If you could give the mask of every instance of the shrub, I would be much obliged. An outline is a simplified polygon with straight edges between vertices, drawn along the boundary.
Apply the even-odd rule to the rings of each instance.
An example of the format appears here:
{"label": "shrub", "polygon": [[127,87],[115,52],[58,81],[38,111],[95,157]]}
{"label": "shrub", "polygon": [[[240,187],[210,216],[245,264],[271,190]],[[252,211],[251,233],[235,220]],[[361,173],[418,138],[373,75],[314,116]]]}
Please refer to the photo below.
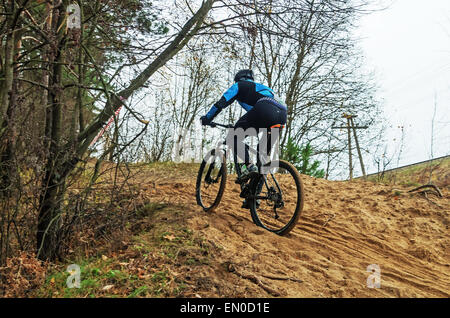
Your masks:
{"label": "shrub", "polygon": [[326,172],[322,169],[320,169],[320,161],[316,160],[312,160],[313,152],[314,152],[312,147],[309,143],[305,146],[301,147],[294,142],[290,137],[287,144],[283,150],[282,159],[286,160],[293,164],[301,174],[303,174],[318,178],[324,178]]}

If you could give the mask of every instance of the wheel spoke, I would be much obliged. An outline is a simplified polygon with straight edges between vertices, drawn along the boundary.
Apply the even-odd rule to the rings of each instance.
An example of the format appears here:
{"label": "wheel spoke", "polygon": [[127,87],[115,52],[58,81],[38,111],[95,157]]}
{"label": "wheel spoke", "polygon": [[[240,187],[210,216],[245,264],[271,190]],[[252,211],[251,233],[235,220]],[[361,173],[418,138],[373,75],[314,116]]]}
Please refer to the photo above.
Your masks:
{"label": "wheel spoke", "polygon": [[285,234],[290,231],[296,222],[303,205],[303,191],[301,182],[298,173],[292,165],[280,161],[280,166],[275,173],[271,173],[269,177],[265,178],[265,185],[263,190],[260,194],[256,194],[256,199],[259,199],[259,207],[254,204],[252,210],[252,215],[256,224],[270,231],[280,234]]}

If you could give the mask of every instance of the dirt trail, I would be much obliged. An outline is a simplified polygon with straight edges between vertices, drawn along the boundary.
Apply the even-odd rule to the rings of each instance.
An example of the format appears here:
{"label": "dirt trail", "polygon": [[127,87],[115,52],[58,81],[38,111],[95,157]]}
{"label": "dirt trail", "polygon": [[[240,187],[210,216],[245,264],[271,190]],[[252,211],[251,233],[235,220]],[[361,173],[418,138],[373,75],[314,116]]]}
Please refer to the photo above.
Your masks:
{"label": "dirt trail", "polygon": [[[205,213],[195,204],[195,176],[166,177],[150,173],[145,179],[137,180],[151,200],[180,204],[185,207],[189,226],[217,248],[215,263],[208,269],[195,273],[203,278],[206,291],[200,296],[225,297],[439,297],[450,297],[450,205],[448,187],[443,190],[444,198],[431,197],[427,198],[418,194],[407,194],[404,187],[394,191],[392,187],[366,182],[334,182],[302,176],[306,192],[305,207],[298,224],[288,236],[281,237],[254,226],[249,211],[240,208],[242,203],[233,177],[229,178],[225,194],[219,207],[212,213]],[[367,267],[372,264],[379,265],[381,272],[381,289],[367,289],[367,279],[371,273],[367,272]]]}

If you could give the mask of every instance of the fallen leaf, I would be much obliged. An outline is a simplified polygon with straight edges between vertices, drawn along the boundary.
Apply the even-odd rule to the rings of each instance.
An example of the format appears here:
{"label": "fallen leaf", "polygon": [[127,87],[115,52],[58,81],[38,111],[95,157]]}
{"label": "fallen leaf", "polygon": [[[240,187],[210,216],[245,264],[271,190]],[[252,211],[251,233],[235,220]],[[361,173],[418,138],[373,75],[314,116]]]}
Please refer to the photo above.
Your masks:
{"label": "fallen leaf", "polygon": [[171,234],[169,235],[167,235],[163,236],[163,238],[168,240],[171,241],[175,240],[177,238]]}
{"label": "fallen leaf", "polygon": [[102,260],[105,261],[109,258],[108,257],[104,255],[102,255]]}
{"label": "fallen leaf", "polygon": [[113,285],[107,285],[103,287],[102,290],[106,291],[109,290],[115,286]]}

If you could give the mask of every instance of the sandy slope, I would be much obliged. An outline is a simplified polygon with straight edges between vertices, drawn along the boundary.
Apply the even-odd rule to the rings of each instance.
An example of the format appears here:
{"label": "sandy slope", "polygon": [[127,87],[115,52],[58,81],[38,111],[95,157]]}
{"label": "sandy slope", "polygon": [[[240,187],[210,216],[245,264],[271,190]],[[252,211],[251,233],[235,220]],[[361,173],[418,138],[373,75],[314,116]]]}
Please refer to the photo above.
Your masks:
{"label": "sandy slope", "polygon": [[[305,207],[298,224],[288,236],[281,237],[254,226],[248,210],[240,209],[241,201],[233,177],[229,178],[224,198],[215,212],[208,214],[202,211],[195,203],[195,176],[167,176],[149,173],[144,179],[136,180],[143,187],[149,199],[184,205],[190,227],[201,234],[215,249],[215,262],[207,268],[192,269],[192,274],[203,288],[199,288],[199,296],[226,297],[266,297],[270,296],[289,297],[450,297],[450,205],[448,188],[443,190],[444,198],[429,196],[429,200],[422,195],[401,193],[389,187],[368,182],[333,182],[302,176],[306,191]],[[367,265],[376,264],[381,268],[381,289],[367,289]],[[395,187],[403,192],[407,189]]]}

